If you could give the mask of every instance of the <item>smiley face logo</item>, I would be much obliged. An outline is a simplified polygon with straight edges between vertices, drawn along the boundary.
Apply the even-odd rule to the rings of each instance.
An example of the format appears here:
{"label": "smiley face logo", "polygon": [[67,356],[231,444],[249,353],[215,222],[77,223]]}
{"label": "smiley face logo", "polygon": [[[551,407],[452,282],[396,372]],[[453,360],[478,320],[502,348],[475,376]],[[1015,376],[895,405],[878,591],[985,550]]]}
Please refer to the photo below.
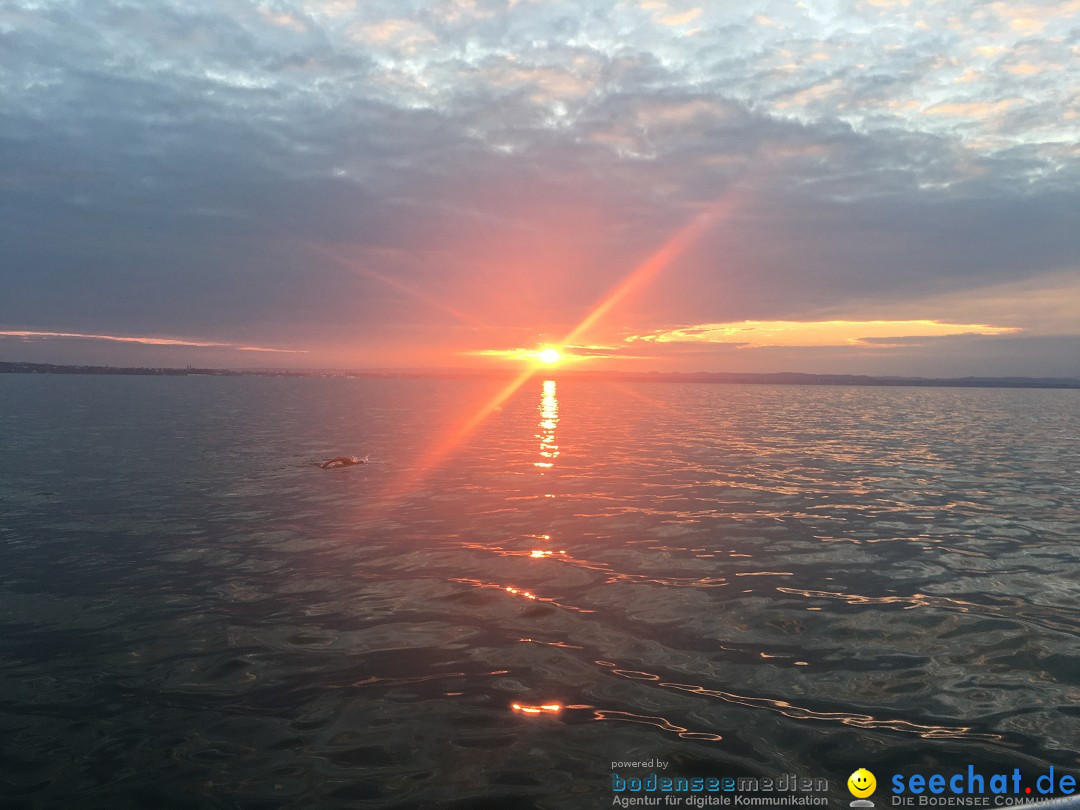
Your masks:
{"label": "smiley face logo", "polygon": [[864,768],[860,768],[849,776],[847,783],[850,793],[857,798],[866,798],[873,794],[876,788],[876,779],[873,773]]}

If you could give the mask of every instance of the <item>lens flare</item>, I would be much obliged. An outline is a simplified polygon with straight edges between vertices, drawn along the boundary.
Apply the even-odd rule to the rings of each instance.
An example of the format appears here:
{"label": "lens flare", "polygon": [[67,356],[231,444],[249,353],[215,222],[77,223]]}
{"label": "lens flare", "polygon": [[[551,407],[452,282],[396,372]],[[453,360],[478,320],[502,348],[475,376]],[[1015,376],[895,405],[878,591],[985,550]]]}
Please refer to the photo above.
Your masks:
{"label": "lens flare", "polygon": [[[585,335],[613,309],[630,295],[643,287],[668,267],[713,225],[734,207],[737,199],[729,193],[708,207],[675,234],[642,263],[635,268],[600,301],[559,345],[579,345],[581,337]],[[492,398],[433,448],[387,497],[392,502],[404,494],[415,490],[421,480],[442,461],[492,413],[498,409],[526,383],[538,373],[538,364],[549,364],[562,358],[561,352],[552,346],[530,353],[534,362],[524,369]],[[509,350],[484,350],[477,353],[489,355],[521,356],[522,349]]]}

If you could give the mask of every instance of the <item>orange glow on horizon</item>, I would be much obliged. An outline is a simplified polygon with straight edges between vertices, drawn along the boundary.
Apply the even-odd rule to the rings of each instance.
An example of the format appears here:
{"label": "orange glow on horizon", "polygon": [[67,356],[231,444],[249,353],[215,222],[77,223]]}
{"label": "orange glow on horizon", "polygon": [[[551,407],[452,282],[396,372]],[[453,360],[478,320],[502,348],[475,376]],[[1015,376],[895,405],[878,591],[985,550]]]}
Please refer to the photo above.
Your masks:
{"label": "orange glow on horizon", "polygon": [[487,349],[463,352],[467,355],[496,358],[505,360],[522,361],[551,366],[577,360],[588,359],[587,356],[575,354],[572,349],[562,348],[551,346],[544,346],[539,348]]}

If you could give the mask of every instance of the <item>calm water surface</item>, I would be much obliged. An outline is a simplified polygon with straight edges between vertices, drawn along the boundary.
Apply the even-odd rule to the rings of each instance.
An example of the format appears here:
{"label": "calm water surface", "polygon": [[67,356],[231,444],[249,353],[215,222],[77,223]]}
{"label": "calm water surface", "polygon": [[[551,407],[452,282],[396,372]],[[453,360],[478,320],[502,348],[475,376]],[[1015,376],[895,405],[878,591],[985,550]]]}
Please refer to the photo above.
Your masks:
{"label": "calm water surface", "polygon": [[[785,387],[530,381],[466,439],[453,445],[446,438],[499,388],[493,381],[2,376],[0,386],[0,795],[14,807],[608,807],[612,760],[664,758],[675,775],[812,775],[828,778],[838,801],[848,773],[861,765],[881,774],[1020,767],[1024,773],[1080,770],[1080,399],[1075,391]],[[321,471],[316,462],[339,454],[371,455],[368,465]],[[559,712],[523,713],[514,707],[561,705]]]}

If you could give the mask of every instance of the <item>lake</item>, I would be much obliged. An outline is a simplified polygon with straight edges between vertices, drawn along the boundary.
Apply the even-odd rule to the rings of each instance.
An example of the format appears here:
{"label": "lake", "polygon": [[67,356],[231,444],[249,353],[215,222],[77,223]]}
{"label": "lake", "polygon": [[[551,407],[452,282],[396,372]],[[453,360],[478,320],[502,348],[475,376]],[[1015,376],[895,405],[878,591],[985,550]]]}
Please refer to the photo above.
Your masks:
{"label": "lake", "polygon": [[[466,435],[458,430],[502,388],[496,380],[1,375],[0,396],[0,795],[14,807],[413,807],[572,808],[611,807],[613,763],[661,761],[669,775],[827,778],[831,803],[847,804],[847,775],[862,765],[877,774],[881,807],[892,773],[1020,772],[1080,771],[1080,402],[1076,391],[989,389],[755,386],[530,379]],[[317,464],[336,455],[368,456],[368,464],[326,471]]]}

